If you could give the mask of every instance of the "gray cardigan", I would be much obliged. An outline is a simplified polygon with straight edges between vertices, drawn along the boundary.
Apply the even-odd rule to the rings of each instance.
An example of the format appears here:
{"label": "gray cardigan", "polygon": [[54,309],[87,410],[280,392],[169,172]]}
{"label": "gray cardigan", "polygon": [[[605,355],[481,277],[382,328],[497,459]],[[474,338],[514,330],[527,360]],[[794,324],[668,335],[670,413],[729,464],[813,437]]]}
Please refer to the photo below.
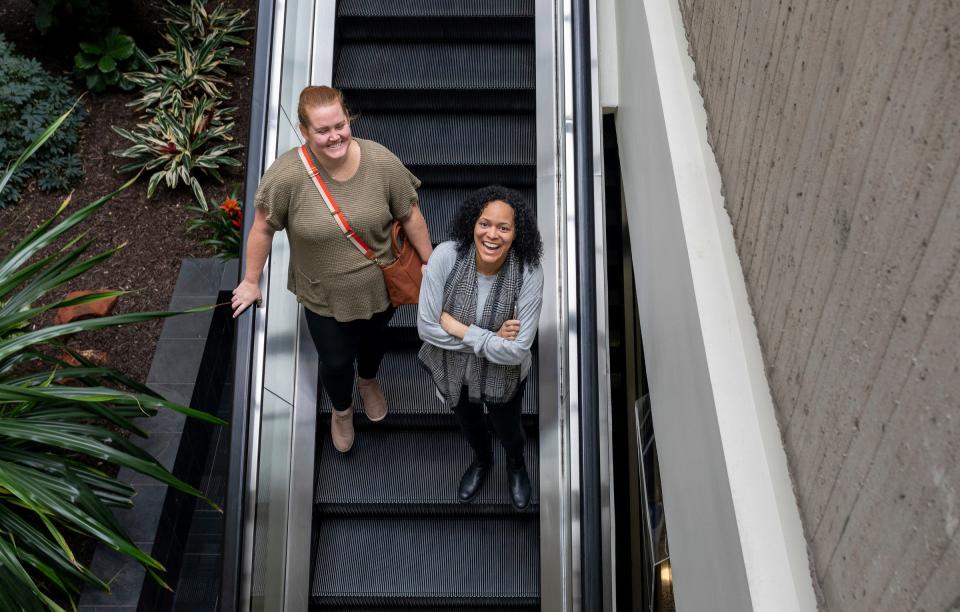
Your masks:
{"label": "gray cardigan", "polygon": [[[520,320],[520,330],[515,340],[507,340],[496,335],[496,331],[486,330],[472,323],[462,341],[443,330],[440,323],[444,299],[443,291],[446,280],[456,260],[456,242],[448,241],[437,246],[429,259],[421,285],[418,312],[418,331],[421,339],[437,347],[448,350],[471,352],[496,364],[521,365],[521,380],[527,376],[531,363],[531,348],[537,332],[539,317],[542,304],[543,275],[540,267],[525,270],[521,292],[518,297],[516,318]],[[478,274],[478,294],[477,313],[481,312],[495,277]]]}

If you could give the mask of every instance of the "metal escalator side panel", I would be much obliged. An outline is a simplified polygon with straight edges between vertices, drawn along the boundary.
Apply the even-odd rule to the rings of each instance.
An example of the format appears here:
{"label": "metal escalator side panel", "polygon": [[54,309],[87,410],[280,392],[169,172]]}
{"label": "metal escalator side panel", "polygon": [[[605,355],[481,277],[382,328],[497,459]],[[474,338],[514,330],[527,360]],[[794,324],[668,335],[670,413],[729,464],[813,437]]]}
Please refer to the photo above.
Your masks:
{"label": "metal escalator side panel", "polygon": [[536,0],[535,12],[536,86],[536,153],[537,177],[536,181],[537,221],[544,243],[544,255],[541,263],[544,275],[544,292],[539,331],[540,452],[540,558],[541,610],[561,611],[571,610],[573,598],[570,553],[573,542],[570,524],[570,469],[567,403],[570,392],[567,376],[567,353],[570,349],[566,333],[568,314],[564,299],[568,286],[562,272],[566,267],[566,222],[560,189],[565,171],[561,145],[563,137],[561,94],[561,39],[563,13],[557,0]]}
{"label": "metal escalator side panel", "polygon": [[[286,287],[289,247],[284,232],[274,236],[274,243],[261,280],[264,306],[241,316],[237,361],[236,413],[231,458],[231,488],[235,491],[228,502],[228,521],[236,523],[228,533],[226,550],[231,552],[230,569],[225,568],[223,610],[305,610],[309,579],[310,538],[302,534],[309,529],[316,397],[316,353],[302,322],[300,306]],[[246,198],[247,233],[254,216],[254,194],[261,175],[280,153],[300,144],[296,124],[297,99],[301,89],[325,73],[327,82],[332,71],[334,0],[261,0],[258,43],[269,49],[269,57],[257,59],[262,66],[253,92],[266,91],[260,149],[249,156]]]}

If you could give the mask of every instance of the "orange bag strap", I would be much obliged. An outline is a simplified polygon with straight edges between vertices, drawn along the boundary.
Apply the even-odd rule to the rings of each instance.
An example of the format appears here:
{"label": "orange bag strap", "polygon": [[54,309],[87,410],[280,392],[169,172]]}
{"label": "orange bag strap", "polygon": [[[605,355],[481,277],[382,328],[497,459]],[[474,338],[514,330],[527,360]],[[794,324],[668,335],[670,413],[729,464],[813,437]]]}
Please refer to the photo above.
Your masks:
{"label": "orange bag strap", "polygon": [[377,256],[352,228],[320,176],[319,171],[306,144],[303,144],[298,151],[300,158],[318,191],[337,225],[352,244],[369,260],[375,262],[379,267],[383,265]]}

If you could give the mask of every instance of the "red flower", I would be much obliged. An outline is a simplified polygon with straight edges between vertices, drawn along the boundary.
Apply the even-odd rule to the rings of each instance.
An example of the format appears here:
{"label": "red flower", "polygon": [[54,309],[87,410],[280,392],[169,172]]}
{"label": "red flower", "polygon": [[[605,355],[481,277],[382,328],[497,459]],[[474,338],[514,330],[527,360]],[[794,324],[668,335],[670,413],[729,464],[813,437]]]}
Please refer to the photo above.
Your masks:
{"label": "red flower", "polygon": [[235,229],[240,229],[242,226],[243,212],[240,206],[240,202],[235,198],[225,198],[219,206],[219,209],[226,220],[228,220]]}
{"label": "red flower", "polygon": [[229,215],[240,212],[238,199],[227,198],[220,204],[220,209]]}

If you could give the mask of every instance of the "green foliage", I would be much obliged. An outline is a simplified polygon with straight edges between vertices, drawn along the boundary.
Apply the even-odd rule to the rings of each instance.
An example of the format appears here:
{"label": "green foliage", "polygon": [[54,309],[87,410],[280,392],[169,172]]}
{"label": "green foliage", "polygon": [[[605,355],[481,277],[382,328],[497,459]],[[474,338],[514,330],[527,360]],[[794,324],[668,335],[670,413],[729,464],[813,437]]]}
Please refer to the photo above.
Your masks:
{"label": "green foliage", "polygon": [[244,20],[249,11],[227,8],[220,4],[212,11],[208,11],[206,7],[207,0],[190,0],[189,6],[182,6],[172,2],[168,3],[166,10],[168,16],[167,23],[193,40],[202,40],[212,35],[222,34],[224,43],[246,46],[249,42],[236,35],[242,32],[252,30],[251,26],[244,25]]}
{"label": "green foliage", "polygon": [[196,216],[189,222],[189,230],[205,232],[210,236],[201,243],[214,247],[217,257],[226,260],[240,258],[243,219],[242,202],[238,199],[239,185],[234,187],[230,196],[222,201],[218,207],[205,210],[199,207],[190,207]]}
{"label": "green foliage", "polygon": [[[0,256],[0,610],[63,610],[55,601],[68,602],[72,610],[84,584],[108,591],[109,585],[76,560],[67,536],[92,538],[138,561],[159,582],[162,565],[131,542],[109,509],[133,507],[134,488],[93,466],[104,464],[127,467],[183,492],[202,497],[199,491],[170,474],[157,460],[126,439],[128,435],[147,436],[136,420],[166,408],[216,424],[221,420],[166,400],[112,368],[97,366],[59,342],[70,334],[167,317],[178,313],[158,312],[123,314],[41,328],[40,317],[49,310],[123,294],[115,291],[101,292],[70,300],[54,297],[68,283],[111,256],[118,248],[89,256],[85,253],[92,242],[83,235],[68,240],[66,236],[111,199],[116,191],[66,216],[69,198],[53,216],[23,238],[10,252]],[[68,121],[66,114],[45,130],[0,179],[1,194],[12,174]],[[72,364],[58,356],[65,351],[76,361]]]}
{"label": "green foliage", "polygon": [[91,40],[79,42],[80,50],[74,57],[75,72],[84,82],[87,88],[94,92],[104,92],[108,87],[115,86],[128,91],[134,87],[134,83],[123,77],[123,73],[131,71],[138,65],[138,56],[133,38],[125,34],[118,28],[113,28]]}
{"label": "green foliage", "polygon": [[101,31],[106,23],[111,22],[112,4],[111,0],[34,0],[34,21],[41,34],[46,34],[52,30],[69,28],[72,32],[85,35]]}
{"label": "green foliage", "polygon": [[[37,61],[19,56],[0,33],[0,170],[5,170],[21,151],[39,136],[49,124],[74,104],[74,98],[65,79],[48,75]],[[60,130],[50,138],[43,150],[21,164],[11,176],[5,190],[0,193],[0,208],[19,201],[21,188],[34,176],[37,180],[37,186],[44,191],[64,190],[82,175],[82,165],[74,153],[85,113],[79,105],[63,124]]]}
{"label": "green foliage", "polygon": [[187,8],[169,1],[165,9],[166,32],[163,37],[170,47],[143,61],[147,68],[125,75],[140,88],[140,97],[129,105],[144,111],[143,121],[132,130],[114,127],[115,132],[134,144],[126,149],[114,151],[115,155],[131,160],[121,171],[151,170],[147,196],[151,197],[161,183],[172,189],[180,185],[189,186],[203,211],[209,209],[198,175],[207,175],[222,183],[221,167],[241,165],[230,153],[239,148],[232,137],[234,107],[224,106],[229,99],[228,68],[242,66],[242,62],[232,57],[233,44],[247,44],[238,34],[252,28],[242,25],[248,11],[225,9],[221,4],[211,11],[206,10],[206,0],[192,0]]}
{"label": "green foliage", "polygon": [[223,182],[219,169],[224,166],[240,166],[240,161],[228,154],[239,148],[230,134],[234,124],[228,117],[236,108],[220,108],[212,98],[201,98],[188,107],[182,107],[180,112],[161,110],[156,111],[151,122],[140,124],[132,132],[114,126],[114,131],[135,144],[125,149],[113,153],[132,162],[120,168],[122,172],[140,170],[152,171],[148,184],[147,197],[152,197],[162,180],[168,188],[175,188],[181,183],[190,187],[198,203],[205,211],[208,205],[197,175],[203,173]]}
{"label": "green foliage", "polygon": [[171,109],[176,113],[191,100],[204,95],[217,100],[228,100],[223,88],[230,85],[224,67],[244,65],[241,61],[230,57],[234,48],[221,46],[226,34],[216,33],[199,41],[193,40],[170,25],[163,38],[174,47],[148,59],[151,70],[129,73],[127,79],[141,87],[141,97],[130,104],[136,108],[156,111]]}

